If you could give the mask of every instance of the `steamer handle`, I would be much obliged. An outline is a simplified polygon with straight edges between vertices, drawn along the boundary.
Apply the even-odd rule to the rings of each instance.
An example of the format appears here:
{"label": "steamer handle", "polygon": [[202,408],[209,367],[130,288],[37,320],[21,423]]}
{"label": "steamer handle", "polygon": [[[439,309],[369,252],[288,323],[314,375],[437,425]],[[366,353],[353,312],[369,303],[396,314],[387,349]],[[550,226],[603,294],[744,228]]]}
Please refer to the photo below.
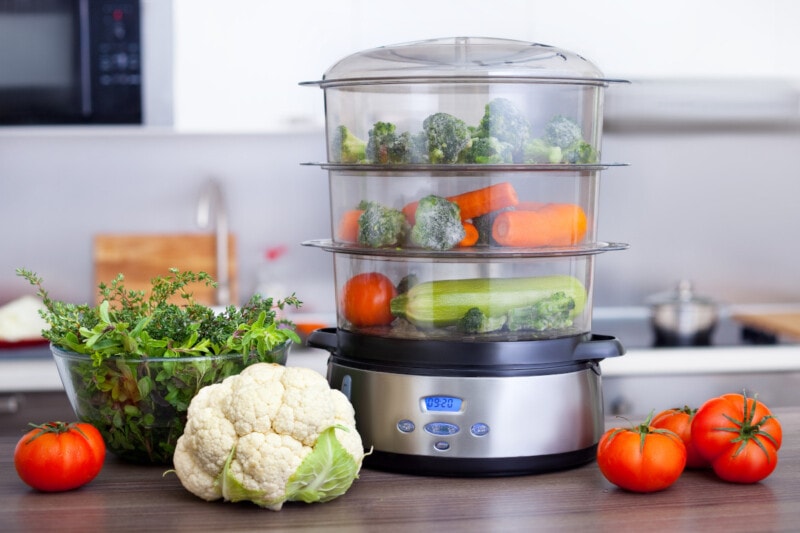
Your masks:
{"label": "steamer handle", "polygon": [[306,342],[309,347],[319,348],[327,350],[332,354],[335,354],[338,349],[338,343],[337,328],[333,327],[316,329],[310,334]]}
{"label": "steamer handle", "polygon": [[581,361],[590,360],[600,361],[606,358],[620,356],[624,354],[625,350],[620,341],[615,337],[607,335],[593,334],[587,341],[579,343],[575,348],[572,359]]}

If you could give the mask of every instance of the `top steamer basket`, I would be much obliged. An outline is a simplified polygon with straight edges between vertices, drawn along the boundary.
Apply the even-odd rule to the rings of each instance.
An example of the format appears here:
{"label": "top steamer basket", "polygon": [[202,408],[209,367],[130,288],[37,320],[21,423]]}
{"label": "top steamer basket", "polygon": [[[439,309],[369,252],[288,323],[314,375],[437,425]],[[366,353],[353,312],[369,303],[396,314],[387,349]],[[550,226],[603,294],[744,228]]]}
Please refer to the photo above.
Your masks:
{"label": "top steamer basket", "polygon": [[333,254],[337,304],[337,327],[313,332],[308,345],[329,350],[328,380],[351,399],[364,444],[374,452],[365,459],[365,466],[415,474],[465,476],[527,474],[574,467],[592,460],[603,429],[603,403],[599,360],[625,353],[617,339],[591,333],[594,260],[598,254],[628,246],[596,240],[599,174],[614,163],[601,163],[603,90],[611,83],[594,65],[574,53],[541,44],[501,39],[456,37],[382,47],[350,55],[332,66],[320,81],[303,83],[324,89],[328,161],[318,164],[329,173],[331,238],[304,242]]}

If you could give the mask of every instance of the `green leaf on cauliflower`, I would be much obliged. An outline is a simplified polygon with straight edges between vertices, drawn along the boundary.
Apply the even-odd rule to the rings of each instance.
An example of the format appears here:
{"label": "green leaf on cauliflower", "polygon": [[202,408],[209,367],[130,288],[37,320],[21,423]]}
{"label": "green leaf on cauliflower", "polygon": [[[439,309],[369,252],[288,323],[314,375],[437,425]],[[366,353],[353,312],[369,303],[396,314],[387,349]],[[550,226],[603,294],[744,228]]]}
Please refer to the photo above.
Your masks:
{"label": "green leaf on cauliflower", "polygon": [[286,500],[291,501],[302,501],[308,503],[329,501],[345,493],[358,476],[360,466],[336,438],[335,431],[337,427],[345,431],[350,431],[344,426],[332,426],[321,433],[314,446],[312,453],[305,457],[300,466],[289,479],[286,488]]}

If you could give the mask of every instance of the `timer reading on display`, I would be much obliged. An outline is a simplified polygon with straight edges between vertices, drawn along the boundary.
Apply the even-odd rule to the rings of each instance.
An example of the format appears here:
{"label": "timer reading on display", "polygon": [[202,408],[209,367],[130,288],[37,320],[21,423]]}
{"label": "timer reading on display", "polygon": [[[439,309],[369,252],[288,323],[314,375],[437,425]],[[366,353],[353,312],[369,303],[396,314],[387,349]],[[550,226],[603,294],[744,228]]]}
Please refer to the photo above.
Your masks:
{"label": "timer reading on display", "polygon": [[425,410],[431,412],[457,412],[461,410],[463,400],[457,397],[436,395],[437,396],[428,396],[423,398]]}

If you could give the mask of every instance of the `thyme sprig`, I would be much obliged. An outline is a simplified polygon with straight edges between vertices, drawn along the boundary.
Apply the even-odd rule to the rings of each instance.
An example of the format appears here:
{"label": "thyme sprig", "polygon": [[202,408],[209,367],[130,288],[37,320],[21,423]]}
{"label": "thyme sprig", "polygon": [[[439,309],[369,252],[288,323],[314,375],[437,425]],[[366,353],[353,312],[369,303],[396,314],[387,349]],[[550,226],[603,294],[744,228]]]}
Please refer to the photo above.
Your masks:
{"label": "thyme sprig", "polygon": [[208,274],[170,269],[168,275],[152,278],[150,292],[125,289],[123,273],[108,283],[99,283],[100,304],[93,307],[87,304],[77,305],[52,299],[43,286],[42,278],[30,270],[19,268],[16,273],[35,286],[44,306],[41,315],[50,327],[41,334],[58,347],[92,356],[96,363],[111,356],[120,355],[151,357],[180,357],[239,353],[246,355],[255,350],[261,355],[290,339],[296,342],[301,342],[290,322],[277,317],[277,311],[289,306],[300,307],[303,303],[293,294],[285,299],[274,301],[257,293],[243,307],[229,306],[219,315],[210,308],[195,301],[189,289],[192,284],[200,283],[213,287],[217,284]]}

